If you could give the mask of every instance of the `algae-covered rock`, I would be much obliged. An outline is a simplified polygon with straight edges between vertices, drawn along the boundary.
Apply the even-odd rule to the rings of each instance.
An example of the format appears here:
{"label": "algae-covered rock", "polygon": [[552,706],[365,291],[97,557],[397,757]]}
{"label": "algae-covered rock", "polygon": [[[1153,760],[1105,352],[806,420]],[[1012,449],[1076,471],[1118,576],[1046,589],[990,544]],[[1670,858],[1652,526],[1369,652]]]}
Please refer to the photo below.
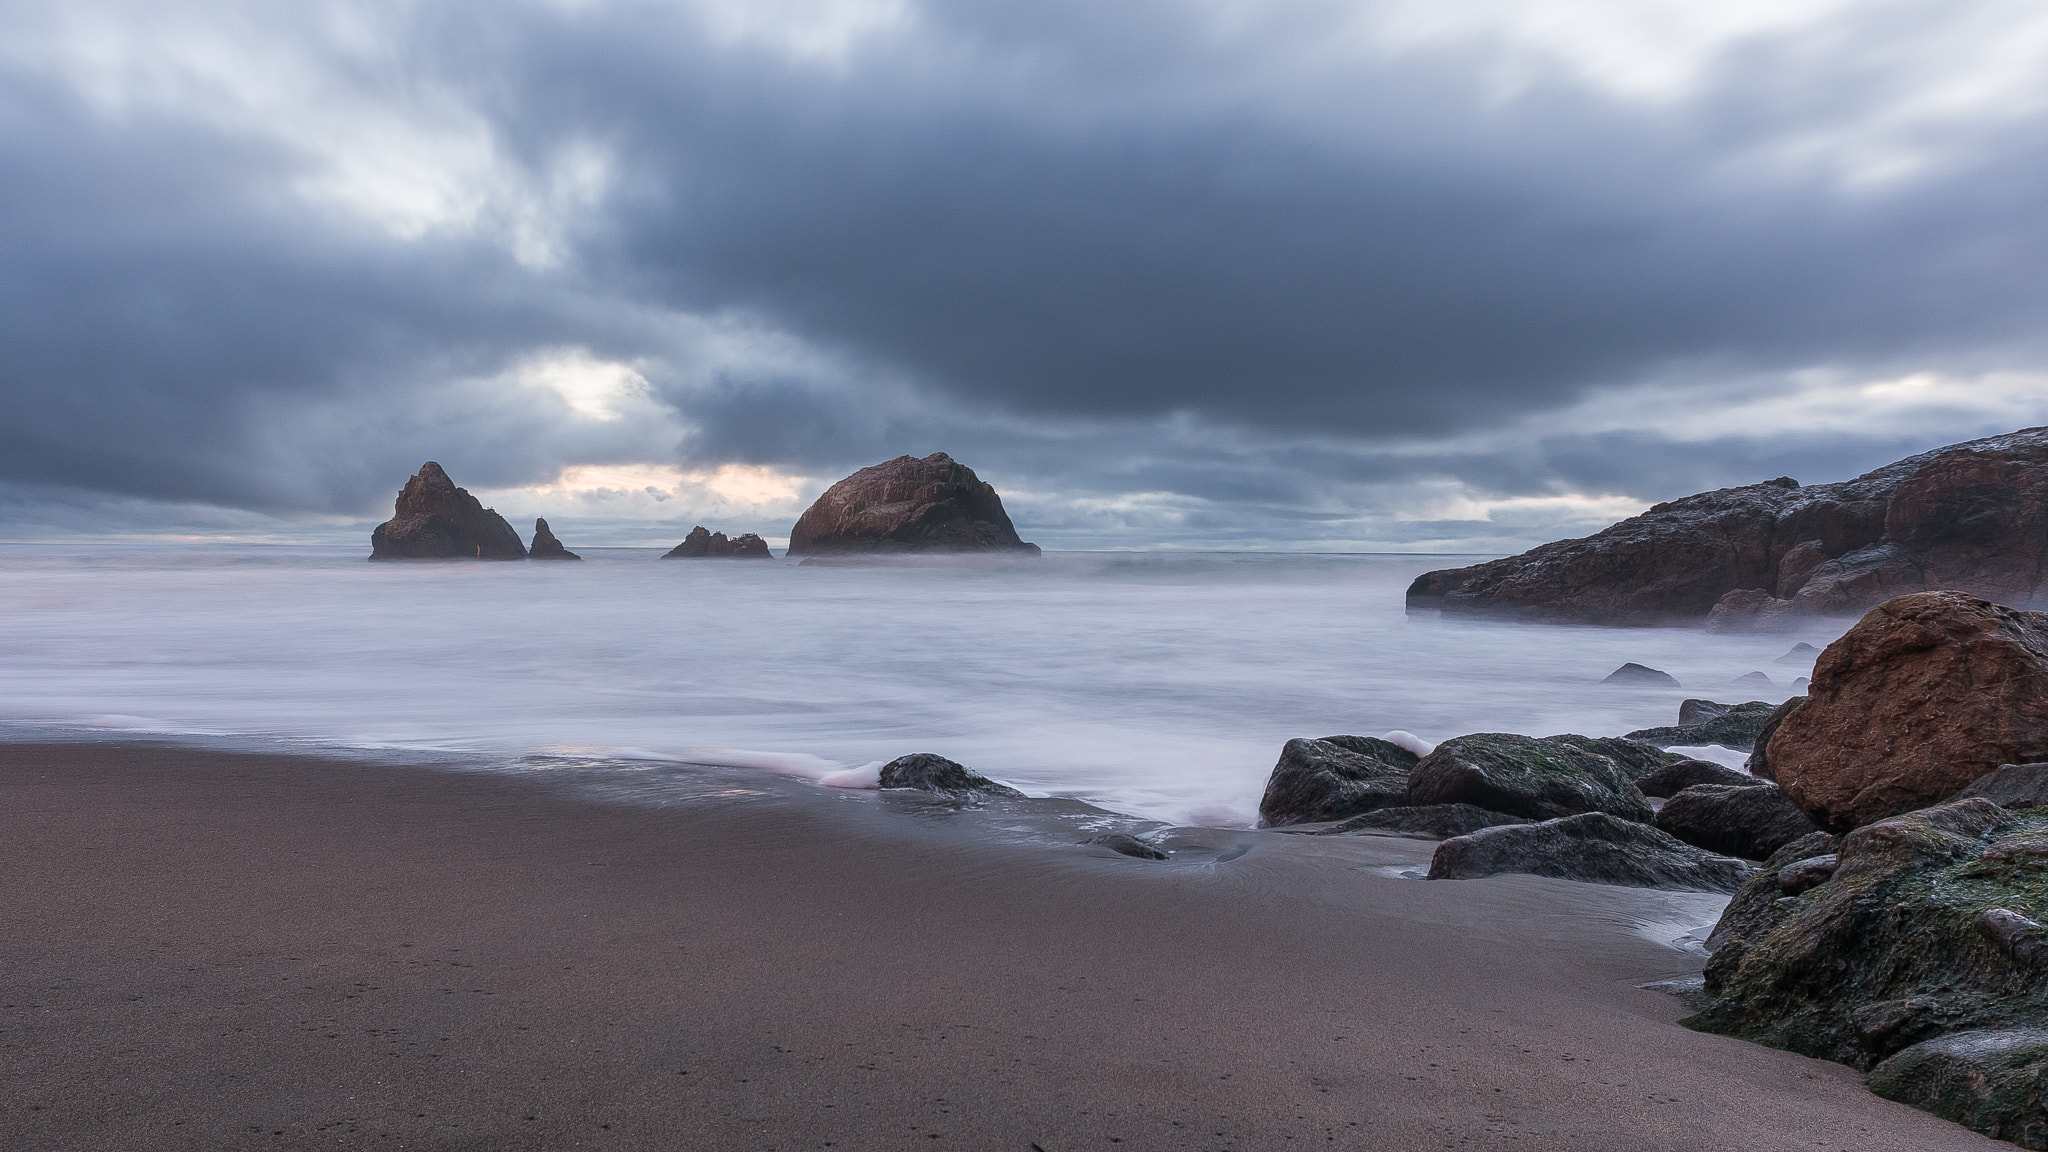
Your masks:
{"label": "algae-covered rock", "polygon": [[1387,807],[1363,813],[1315,834],[1322,835],[1371,834],[1395,834],[1440,840],[1468,834],[1482,828],[1529,823],[1526,818],[1486,810],[1467,804]]}
{"label": "algae-covered rock", "polygon": [[1523,873],[1593,883],[1672,890],[1734,892],[1744,884],[1751,870],[1748,864],[1687,845],[1650,826],[1594,812],[1535,823],[1493,827],[1442,841],[1432,859],[1428,879],[1473,879],[1504,873]]}
{"label": "algae-covered rock", "polygon": [[1876,1095],[1933,1113],[1984,1134],[2030,1149],[2048,1149],[2048,1108],[2043,1105],[2043,1090],[2048,1087],[2048,1029],[2029,1028],[2005,1030],[1973,1030],[1954,1033],[1918,1043],[1884,1060],[1872,1073],[1867,1084]]}
{"label": "algae-covered rock", "polygon": [[1484,733],[1453,738],[1416,764],[1409,777],[1408,803],[1417,806],[1460,803],[1540,821],[1587,812],[1601,812],[1646,824],[1654,814],[1636,786],[1634,766],[1681,759],[1670,754],[1620,738],[1599,739],[1576,736],[1538,738],[1502,733]]}
{"label": "algae-covered rock", "polygon": [[1605,757],[1617,764],[1631,780],[1638,781],[1664,767],[1684,759],[1680,754],[1668,752],[1652,744],[1626,737],[1589,737],[1571,733],[1541,738],[1547,742],[1560,744]]}
{"label": "algae-covered rock", "polygon": [[1717,745],[1739,750],[1752,750],[1762,728],[1777,706],[1765,701],[1751,701],[1729,707],[1725,712],[1699,722],[1638,730],[1627,734],[1627,738],[1651,744],[1658,747]]}
{"label": "algae-covered rock", "polygon": [[1369,810],[1406,805],[1410,771],[1419,759],[1414,753],[1378,737],[1332,736],[1319,739],[1299,738],[1287,741],[1268,781],[1259,806],[1262,827],[1274,827],[1343,819]]}
{"label": "algae-covered rock", "polygon": [[1660,768],[1639,780],[1638,786],[1645,796],[1669,798],[1690,787],[1706,784],[1742,787],[1768,783],[1738,770],[1710,761],[1694,759],[1686,759]]}
{"label": "algae-covered rock", "polygon": [[994,797],[1023,798],[1023,792],[995,782],[947,758],[932,753],[915,753],[892,760],[880,770],[879,786],[884,789],[915,789],[963,799]]}
{"label": "algae-covered rock", "polygon": [[2031,1026],[2048,1018],[2048,981],[2036,965],[2048,957],[2048,945],[2031,926],[2048,917],[2048,811],[2010,811],[1974,797],[1901,815],[1860,827],[1841,839],[1835,867],[1826,880],[1788,895],[1782,880],[1798,851],[1827,845],[1823,838],[1808,837],[1782,850],[1731,902],[1708,944],[1716,949],[1704,970],[1708,1006],[1684,1023],[1703,1031],[1722,1033],[1866,1069],[1896,1051],[1946,1032]]}

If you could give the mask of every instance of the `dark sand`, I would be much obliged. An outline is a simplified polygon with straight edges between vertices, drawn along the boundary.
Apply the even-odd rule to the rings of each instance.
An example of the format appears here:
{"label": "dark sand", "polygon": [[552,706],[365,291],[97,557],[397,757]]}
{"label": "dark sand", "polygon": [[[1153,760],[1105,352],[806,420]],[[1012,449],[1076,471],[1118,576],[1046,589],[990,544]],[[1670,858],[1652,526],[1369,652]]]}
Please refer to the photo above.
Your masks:
{"label": "dark sand", "polygon": [[0,747],[0,1148],[865,1149],[1287,1149],[2009,1149],[1867,1093],[1852,1070],[1678,1028],[1679,1002],[1633,985],[1697,967],[1629,926],[1671,898],[1525,877],[1427,884],[1367,870],[1427,859],[1419,841],[1218,833],[1254,846],[1225,864],[1156,864],[1062,848],[975,844],[869,797],[709,796],[657,810],[591,803],[525,779],[104,743]]}

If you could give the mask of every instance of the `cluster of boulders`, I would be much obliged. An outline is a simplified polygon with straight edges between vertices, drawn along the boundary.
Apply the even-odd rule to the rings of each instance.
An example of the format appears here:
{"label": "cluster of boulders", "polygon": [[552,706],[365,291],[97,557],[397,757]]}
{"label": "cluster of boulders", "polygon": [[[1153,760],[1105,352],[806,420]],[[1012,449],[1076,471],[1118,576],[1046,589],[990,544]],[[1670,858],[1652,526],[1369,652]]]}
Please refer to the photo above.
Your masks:
{"label": "cluster of boulders", "polygon": [[[827,556],[884,553],[1002,552],[1037,555],[1039,548],[1020,539],[994,488],[941,451],[921,459],[906,455],[859,471],[831,486],[803,515],[792,530],[787,555]],[[453,483],[439,464],[430,460],[409,480],[397,498],[394,517],[372,531],[373,559],[581,559],[562,545],[542,518],[537,520],[530,550],[502,516]],[[698,525],[664,559],[771,559],[765,539],[751,532],[731,538]]]}
{"label": "cluster of boulders", "polygon": [[2048,428],[2035,428],[1943,448],[1900,461],[1842,483],[1804,486],[1789,477],[1665,502],[1588,538],[1549,543],[1518,556],[1419,576],[1407,594],[1411,610],[1607,624],[1706,623],[1717,630],[1767,630],[1817,616],[1854,616],[1891,597],[1920,590],[1955,589],[2011,603],[2028,604],[2045,590],[2041,540],[2048,535]]}

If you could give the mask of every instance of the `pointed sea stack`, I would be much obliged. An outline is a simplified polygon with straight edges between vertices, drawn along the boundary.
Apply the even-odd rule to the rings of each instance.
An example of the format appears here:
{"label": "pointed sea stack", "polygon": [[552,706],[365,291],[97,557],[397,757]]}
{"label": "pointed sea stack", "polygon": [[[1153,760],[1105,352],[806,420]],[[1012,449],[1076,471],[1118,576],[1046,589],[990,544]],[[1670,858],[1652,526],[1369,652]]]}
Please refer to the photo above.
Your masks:
{"label": "pointed sea stack", "polygon": [[567,550],[553,534],[545,518],[537,518],[529,556],[533,559],[581,560],[580,555]]}
{"label": "pointed sea stack", "polygon": [[704,558],[771,559],[772,555],[764,539],[750,532],[729,540],[723,532],[711,532],[701,525],[694,527],[685,539],[662,558]]}
{"label": "pointed sea stack", "polygon": [[394,517],[374,529],[372,560],[393,559],[457,558],[510,560],[526,558],[527,552],[513,528],[493,509],[487,509],[464,489],[456,487],[439,464],[430,460],[408,481],[397,497]]}
{"label": "pointed sea stack", "polygon": [[859,471],[833,485],[803,515],[792,530],[788,556],[868,553],[1008,552],[1039,553],[1037,545],[1021,541],[994,488],[941,451],[919,460],[907,455]]}

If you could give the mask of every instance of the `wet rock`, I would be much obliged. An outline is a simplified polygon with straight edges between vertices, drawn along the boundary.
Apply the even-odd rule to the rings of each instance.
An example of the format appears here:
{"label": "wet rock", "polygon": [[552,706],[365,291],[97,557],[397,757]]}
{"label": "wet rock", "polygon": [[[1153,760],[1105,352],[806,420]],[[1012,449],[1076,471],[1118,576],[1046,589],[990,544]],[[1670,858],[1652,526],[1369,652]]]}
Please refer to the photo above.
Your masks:
{"label": "wet rock", "polygon": [[1897,594],[1951,588],[2011,603],[2029,602],[2045,588],[2039,540],[2048,537],[2048,429],[2035,428],[1943,448],[1899,461],[1842,484],[1801,486],[1789,478],[1695,495],[1660,505],[1587,538],[1554,542],[1519,555],[1463,568],[1424,573],[1408,589],[1410,609],[1525,619],[1624,625],[1711,621],[1718,631],[1768,631],[1816,616],[1854,616]]}
{"label": "wet rock", "polygon": [[1088,840],[1087,844],[1106,848],[1122,855],[1145,860],[1163,861],[1169,859],[1168,853],[1147,842],[1126,833],[1107,833]]}
{"label": "wet rock", "polygon": [[1810,666],[1819,656],[1822,650],[1809,643],[1799,641],[1783,655],[1777,659],[1775,663],[1802,666]]}
{"label": "wet rock", "polygon": [[1934,1114],[1991,1137],[2032,1149],[2048,1149],[2048,1111],[2043,1102],[2044,1088],[2048,1088],[2048,1028],[1964,1030],[1917,1043],[1886,1059],[1874,1069],[1867,1083],[1875,1094]]}
{"label": "wet rock", "polygon": [[410,478],[396,499],[394,517],[373,529],[373,560],[442,558],[495,559],[523,559],[528,553],[514,529],[494,509],[487,509],[465,489],[456,487],[439,464],[429,460]]}
{"label": "wet rock", "polygon": [[537,518],[531,546],[529,550],[529,558],[537,560],[544,559],[581,560],[580,556],[566,549],[552,533],[545,518]]}
{"label": "wet rock", "polygon": [[2005,608],[1959,592],[1928,592],[1899,597],[1875,608],[1822,654],[1806,702],[1785,716],[1768,742],[1769,768],[1788,795],[1821,826],[1839,832],[1946,799],[2001,764],[2048,760],[2048,615]]}
{"label": "wet rock", "polygon": [[1419,760],[1413,752],[1381,739],[1357,736],[1333,736],[1320,739],[1299,738],[1287,741],[1267,783],[1259,807],[1262,828],[1344,819],[1363,812],[1406,804],[1410,771]]}
{"label": "wet rock", "polygon": [[1761,868],[1734,896],[1705,942],[1709,951],[1716,954],[1728,949],[1739,950],[1757,935],[1756,926],[1784,908],[1779,902],[1783,896],[1795,894],[1786,892],[1783,887],[1794,878],[1804,880],[1807,872],[1820,867],[1811,863],[1826,858],[1825,873],[1815,883],[1821,883],[1833,875],[1839,838],[1824,832],[1815,832],[1783,846],[1766,860]]}
{"label": "wet rock", "polygon": [[1681,702],[1678,718],[1678,726],[1685,727],[1702,724],[1725,715],[1739,706],[1732,704],[1724,704],[1702,698],[1689,698]]}
{"label": "wet rock", "polygon": [[1633,662],[1627,662],[1603,679],[1602,683],[1639,686],[1680,687],[1680,682],[1668,673]]}
{"label": "wet rock", "polygon": [[772,559],[772,554],[764,539],[753,533],[745,533],[729,540],[723,532],[712,532],[698,524],[676,547],[665,553],[663,558],[691,558]]}
{"label": "wet rock", "polygon": [[962,799],[975,799],[995,797],[1023,798],[1021,791],[995,782],[945,757],[927,753],[916,753],[897,758],[881,768],[878,787],[885,789],[916,789]]}
{"label": "wet rock", "polygon": [[1593,883],[1687,891],[1735,892],[1752,872],[1748,864],[1687,845],[1653,827],[1594,812],[1531,824],[1495,827],[1445,840],[1434,853],[1428,879],[1469,879],[1505,873],[1524,873]]}
{"label": "wet rock", "polygon": [[1808,697],[1802,695],[1789,698],[1774,708],[1759,729],[1752,747],[1752,754],[1745,763],[1745,768],[1751,775],[1764,780],[1776,780],[1768,758],[1767,751],[1770,740],[1787,715],[1804,703]]}
{"label": "wet rock", "polygon": [[1458,737],[1440,744],[1434,753],[1420,760],[1409,775],[1407,801],[1410,805],[1462,804],[1537,820],[1597,811],[1646,824],[1654,815],[1635,784],[1636,773],[1625,765],[1632,747],[1668,763],[1679,758],[1627,741],[1610,745],[1614,755],[1598,750],[1607,742],[1579,736],[1536,738],[1512,734],[1486,733]]}
{"label": "wet rock", "polygon": [[941,451],[919,460],[908,455],[858,471],[835,484],[805,511],[792,530],[788,556],[807,556],[886,552],[1012,552],[1036,554],[1038,547],[1020,540],[995,489]]}
{"label": "wet rock", "polygon": [[1801,859],[1786,865],[1778,873],[1779,891],[1785,896],[1796,896],[1831,879],[1839,865],[1839,856],[1833,853]]}
{"label": "wet rock", "polygon": [[1977,779],[1956,795],[1956,799],[1982,797],[2008,809],[2043,806],[2048,806],[2048,763],[2006,764]]}
{"label": "wet rock", "polygon": [[[1702,710],[1681,708],[1680,725],[1646,729],[1628,733],[1626,737],[1660,747],[1718,745],[1740,750],[1750,750],[1777,706],[1765,701],[1752,701],[1737,705],[1712,705],[1722,710],[1708,719],[1687,723],[1687,715],[1698,716]],[[1712,704],[1706,701],[1687,701],[1688,704]]]}
{"label": "wet rock", "polygon": [[1710,761],[1695,759],[1685,759],[1662,767],[1638,780],[1638,788],[1647,797],[1669,798],[1688,788],[1698,785],[1717,785],[1735,787],[1757,786],[1767,783],[1738,770]]}
{"label": "wet rock", "polygon": [[1320,835],[1338,835],[1360,833],[1394,834],[1441,840],[1470,833],[1486,827],[1531,823],[1526,818],[1486,810],[1467,804],[1443,804],[1438,805],[1389,807],[1363,813],[1316,833]]}
{"label": "wet rock", "polygon": [[2039,977],[2038,921],[2048,906],[2048,811],[2009,811],[1979,797],[1879,820],[1842,836],[1831,877],[1785,897],[1790,861],[1780,859],[1811,840],[1783,849],[1730,904],[1709,942],[1715,949],[1703,972],[1707,1005],[1686,1024],[1864,1068],[1941,1032],[2032,1026],[2048,1016],[2048,981]]}
{"label": "wet rock", "polygon": [[1766,859],[1784,845],[1819,830],[1773,783],[1751,780],[1739,785],[1703,784],[1691,786],[1671,796],[1655,816],[1655,826],[1685,842],[1719,854],[1758,860]]}

